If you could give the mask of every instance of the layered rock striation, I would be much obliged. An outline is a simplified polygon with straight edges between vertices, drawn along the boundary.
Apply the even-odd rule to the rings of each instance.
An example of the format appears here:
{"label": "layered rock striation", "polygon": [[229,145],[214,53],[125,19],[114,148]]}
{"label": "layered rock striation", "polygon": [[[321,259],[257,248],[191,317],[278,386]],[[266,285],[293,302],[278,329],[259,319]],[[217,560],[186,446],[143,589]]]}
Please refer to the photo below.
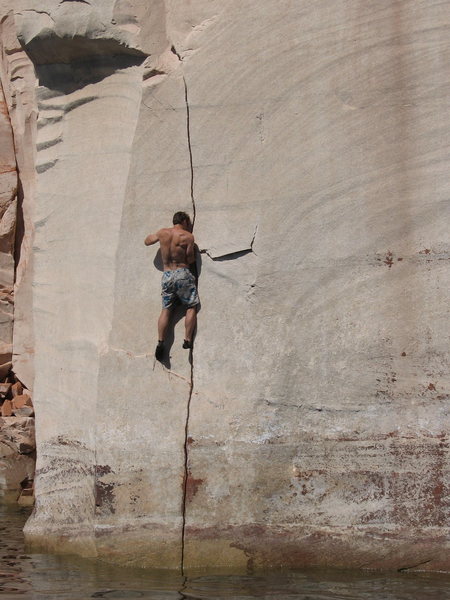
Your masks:
{"label": "layered rock striation", "polygon": [[[13,367],[32,392],[36,409],[38,454],[35,510],[25,530],[28,540],[41,548],[77,552],[126,564],[169,568],[290,566],[319,565],[448,570],[449,462],[448,290],[450,259],[448,232],[448,93],[444,75],[449,49],[445,5],[436,0],[410,2],[349,0],[330,3],[285,2],[92,0],[88,1],[3,2],[3,18],[22,44],[13,53],[4,48],[3,90],[16,86],[7,57],[20,56],[24,77],[21,113],[8,98],[22,193],[23,234],[16,278],[17,300]],[[180,348],[183,336],[181,313],[175,315],[169,358],[162,364],[153,361],[161,265],[157,255],[142,244],[147,233],[167,225],[176,210],[186,210],[195,216],[201,308],[194,350],[190,356]],[[130,392],[140,403],[130,407]]]}

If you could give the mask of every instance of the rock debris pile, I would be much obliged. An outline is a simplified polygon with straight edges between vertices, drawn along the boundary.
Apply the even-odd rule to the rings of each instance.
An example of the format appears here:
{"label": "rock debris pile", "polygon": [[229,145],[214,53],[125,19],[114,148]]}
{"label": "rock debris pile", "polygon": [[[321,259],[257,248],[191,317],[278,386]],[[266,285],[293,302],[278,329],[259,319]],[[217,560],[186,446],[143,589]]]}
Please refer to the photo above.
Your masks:
{"label": "rock debris pile", "polygon": [[33,492],[33,485],[36,449],[35,436],[34,409],[30,392],[13,376],[9,376],[0,386],[0,499],[7,502],[18,502],[25,505],[32,504],[34,499]]}

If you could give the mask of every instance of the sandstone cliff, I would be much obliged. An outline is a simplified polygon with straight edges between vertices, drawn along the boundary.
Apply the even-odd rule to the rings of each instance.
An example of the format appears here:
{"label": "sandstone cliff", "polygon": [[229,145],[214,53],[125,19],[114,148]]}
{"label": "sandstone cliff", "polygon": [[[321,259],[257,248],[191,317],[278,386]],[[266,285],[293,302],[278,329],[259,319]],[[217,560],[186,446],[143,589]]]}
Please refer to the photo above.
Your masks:
{"label": "sandstone cliff", "polygon": [[[448,141],[450,120],[446,79],[449,51],[446,3],[435,0],[365,2],[361,0],[316,1],[121,0],[2,0],[2,85],[15,143],[15,161],[6,145],[6,207],[13,204],[16,161],[21,189],[21,250],[17,266],[13,369],[35,394],[38,452],[35,511],[26,528],[27,539],[41,547],[97,555],[126,564],[163,567],[294,565],[316,564],[397,568],[448,569],[449,465],[448,447],[449,233]],[[168,224],[175,210],[194,212],[199,255],[201,310],[192,362],[181,348],[182,321],[176,323],[170,361],[164,366],[153,361],[160,275],[155,253],[142,245],[146,234]]]}

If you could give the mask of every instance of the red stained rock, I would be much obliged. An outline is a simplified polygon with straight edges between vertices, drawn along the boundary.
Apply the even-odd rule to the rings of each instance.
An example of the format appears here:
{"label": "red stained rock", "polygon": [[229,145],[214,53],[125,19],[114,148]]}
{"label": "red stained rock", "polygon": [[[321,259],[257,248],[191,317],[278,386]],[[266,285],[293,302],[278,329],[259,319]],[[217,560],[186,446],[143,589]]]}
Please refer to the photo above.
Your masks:
{"label": "red stained rock", "polygon": [[34,406],[32,404],[31,398],[28,394],[24,394],[22,395],[18,395],[14,397],[12,401],[12,405],[13,409],[20,409],[26,406],[30,407]]}
{"label": "red stained rock", "polygon": [[12,402],[9,400],[5,400],[2,405],[1,408],[1,416],[3,417],[7,417],[12,416]]}

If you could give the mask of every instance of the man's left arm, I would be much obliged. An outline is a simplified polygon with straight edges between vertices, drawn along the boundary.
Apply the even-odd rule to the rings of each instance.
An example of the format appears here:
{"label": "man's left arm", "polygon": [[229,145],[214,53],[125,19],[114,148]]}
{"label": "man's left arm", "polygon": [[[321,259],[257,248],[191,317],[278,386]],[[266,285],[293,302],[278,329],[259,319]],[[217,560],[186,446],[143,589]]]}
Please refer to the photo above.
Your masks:
{"label": "man's left arm", "polygon": [[195,245],[194,238],[192,235],[192,239],[189,242],[186,249],[186,257],[188,265],[190,265],[195,262]]}

